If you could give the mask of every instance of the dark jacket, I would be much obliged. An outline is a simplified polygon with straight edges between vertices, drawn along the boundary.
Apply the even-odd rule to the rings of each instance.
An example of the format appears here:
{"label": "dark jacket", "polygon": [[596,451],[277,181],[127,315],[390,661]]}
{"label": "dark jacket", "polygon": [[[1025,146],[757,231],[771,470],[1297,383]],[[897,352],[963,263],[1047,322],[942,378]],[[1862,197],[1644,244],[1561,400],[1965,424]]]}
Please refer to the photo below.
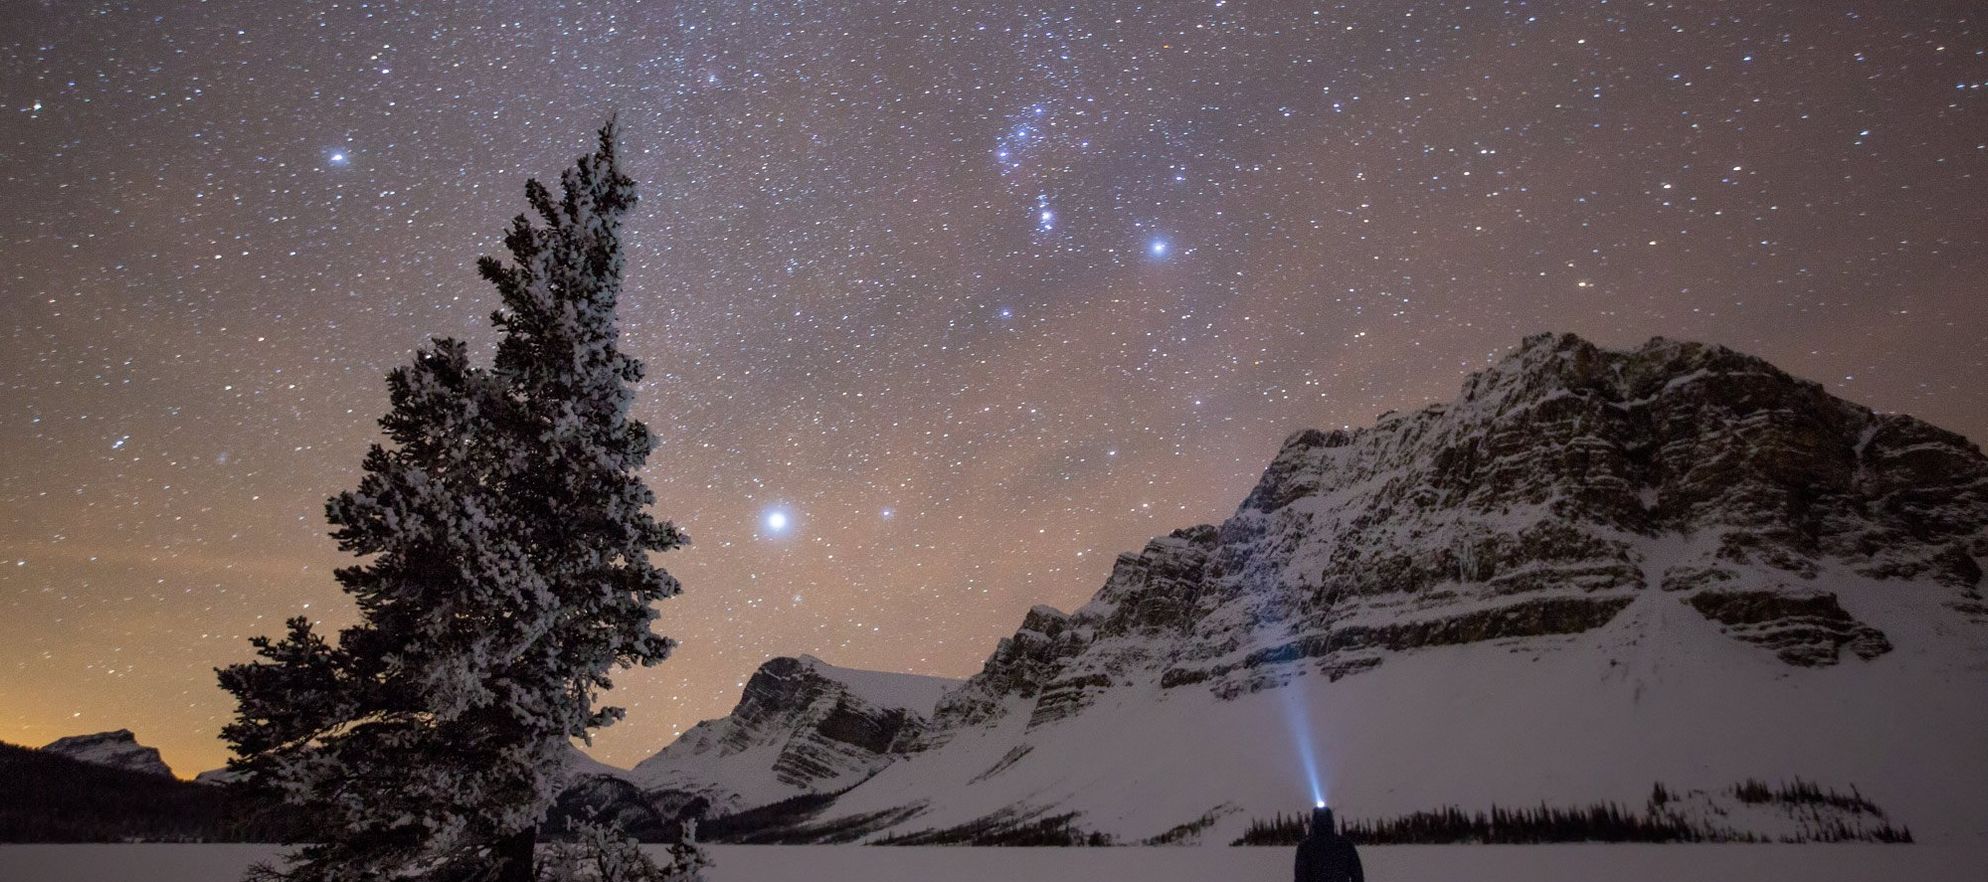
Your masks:
{"label": "dark jacket", "polygon": [[1322,809],[1315,817],[1310,834],[1297,848],[1294,878],[1295,882],[1364,882],[1363,870],[1356,848],[1348,839],[1336,833],[1329,809]]}

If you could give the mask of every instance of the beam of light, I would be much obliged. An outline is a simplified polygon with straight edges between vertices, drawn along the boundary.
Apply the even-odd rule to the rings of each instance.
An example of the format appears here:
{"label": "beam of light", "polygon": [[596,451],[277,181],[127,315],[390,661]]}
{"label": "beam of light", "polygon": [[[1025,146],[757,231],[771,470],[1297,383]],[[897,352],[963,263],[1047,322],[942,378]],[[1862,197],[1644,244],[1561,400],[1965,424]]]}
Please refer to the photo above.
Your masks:
{"label": "beam of light", "polygon": [[1312,737],[1310,716],[1307,712],[1304,691],[1307,683],[1304,679],[1295,677],[1279,689],[1279,699],[1286,713],[1294,750],[1314,805],[1321,808],[1327,805],[1326,790]]}

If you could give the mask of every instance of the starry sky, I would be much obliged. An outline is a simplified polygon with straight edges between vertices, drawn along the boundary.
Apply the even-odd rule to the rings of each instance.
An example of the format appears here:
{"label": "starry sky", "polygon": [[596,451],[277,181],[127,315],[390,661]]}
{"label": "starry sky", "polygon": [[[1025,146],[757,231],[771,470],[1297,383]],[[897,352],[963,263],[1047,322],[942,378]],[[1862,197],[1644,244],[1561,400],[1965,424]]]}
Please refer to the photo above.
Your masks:
{"label": "starry sky", "polygon": [[429,335],[459,335],[488,358],[494,295],[473,271],[522,204],[525,176],[555,177],[614,110],[644,199],[628,231],[627,348],[649,364],[637,411],[663,438],[645,477],[696,544],[664,558],[687,592],[663,605],[661,629],[684,644],[666,665],[624,674],[612,696],[631,716],[596,740],[598,757],[632,765],[698,719],[723,714],[760,661],[806,651],[842,665],[965,676],[1036,603],[1075,608],[1148,536],[1226,517],[1291,430],[1368,424],[1379,413],[1452,397],[1462,377],[1537,330],[1573,331],[1614,346],[1658,335],[1715,341],[1758,354],[1847,398],[1988,438],[1988,15],[1969,2],[1101,2],[1035,6],[930,2],[0,2],[0,717],[0,740],[40,745],[59,736],[128,726],[185,776],[224,762],[217,731],[232,709],[210,668],[249,657],[245,640],[298,613],[349,623],[321,501],[352,484],[386,402],[382,376]]}

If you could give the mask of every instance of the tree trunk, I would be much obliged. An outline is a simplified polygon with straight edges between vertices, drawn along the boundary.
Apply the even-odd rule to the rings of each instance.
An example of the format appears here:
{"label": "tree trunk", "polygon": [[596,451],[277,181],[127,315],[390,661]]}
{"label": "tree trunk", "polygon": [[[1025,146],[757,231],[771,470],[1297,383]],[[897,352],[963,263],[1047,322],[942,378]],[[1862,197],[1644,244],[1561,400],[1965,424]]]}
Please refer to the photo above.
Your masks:
{"label": "tree trunk", "polygon": [[537,828],[533,826],[512,835],[498,843],[495,853],[497,864],[494,882],[534,882],[534,852]]}

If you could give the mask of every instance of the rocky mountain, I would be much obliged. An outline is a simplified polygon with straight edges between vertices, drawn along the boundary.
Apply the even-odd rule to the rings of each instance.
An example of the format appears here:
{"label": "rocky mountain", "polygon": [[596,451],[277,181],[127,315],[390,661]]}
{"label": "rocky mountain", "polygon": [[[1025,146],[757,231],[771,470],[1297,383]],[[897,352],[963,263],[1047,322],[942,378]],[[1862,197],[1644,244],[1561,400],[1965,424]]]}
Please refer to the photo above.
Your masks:
{"label": "rocky mountain", "polygon": [[778,817],[789,839],[955,842],[1049,835],[1060,841],[1229,841],[1248,823],[1328,797],[1350,818],[1384,819],[1444,807],[1621,804],[1728,838],[1824,838],[1900,822],[1923,837],[1988,838],[1988,728],[1988,608],[1978,591],[1988,550],[1988,459],[1968,440],[1904,415],[1873,413],[1753,357],[1719,347],[1660,339],[1620,352],[1567,335],[1539,335],[1465,382],[1456,401],[1383,416],[1368,429],[1292,434],[1230,519],[1175,531],[1119,558],[1101,591],[1074,613],[1036,606],[972,678],[944,692],[929,708],[855,704],[791,659],[768,663],[731,718],[701,725],[635,771],[642,787],[707,792],[716,815],[802,792],[839,793]]}
{"label": "rocky mountain", "polygon": [[245,774],[223,767],[215,769],[206,770],[196,774],[193,780],[197,783],[207,785],[221,786],[237,783],[246,779]]}
{"label": "rocky mountain", "polygon": [[982,723],[1006,697],[1033,697],[1031,726],[1070,715],[1097,692],[1152,673],[1168,689],[1193,685],[1226,697],[1279,684],[1302,658],[1332,679],[1372,667],[1394,654],[1433,646],[1578,633],[1606,625],[1648,590],[1681,601],[1734,638],[1770,650],[1791,666],[1828,667],[1849,654],[1868,660],[1893,650],[1884,633],[1852,617],[1816,579],[1829,562],[1869,580],[1925,580],[1951,587],[1956,610],[1970,614],[1988,544],[1988,463],[1967,440],[1905,416],[1876,414],[1731,350],[1658,339],[1630,353],[1611,353],[1573,337],[1537,336],[1496,367],[1469,379],[1458,402],[1396,416],[1360,433],[1303,431],[1290,437],[1234,517],[1223,524],[1179,530],[1120,560],[1093,602],[1069,617],[1039,606],[966,689],[941,703],[942,722]]}
{"label": "rocky mountain", "polygon": [[853,786],[904,755],[927,730],[934,705],[942,693],[960,681],[915,675],[883,673],[836,667],[804,654],[798,658],[776,658],[763,664],[748,681],[738,704],[728,716],[698,723],[662,751],[637,765],[626,777],[670,807],[679,809],[694,802],[709,814],[723,814],[800,795],[830,793]]}
{"label": "rocky mountain", "polygon": [[99,733],[64,737],[40,748],[45,752],[88,763],[171,778],[174,774],[157,749],[139,744],[131,731],[127,728]]}

